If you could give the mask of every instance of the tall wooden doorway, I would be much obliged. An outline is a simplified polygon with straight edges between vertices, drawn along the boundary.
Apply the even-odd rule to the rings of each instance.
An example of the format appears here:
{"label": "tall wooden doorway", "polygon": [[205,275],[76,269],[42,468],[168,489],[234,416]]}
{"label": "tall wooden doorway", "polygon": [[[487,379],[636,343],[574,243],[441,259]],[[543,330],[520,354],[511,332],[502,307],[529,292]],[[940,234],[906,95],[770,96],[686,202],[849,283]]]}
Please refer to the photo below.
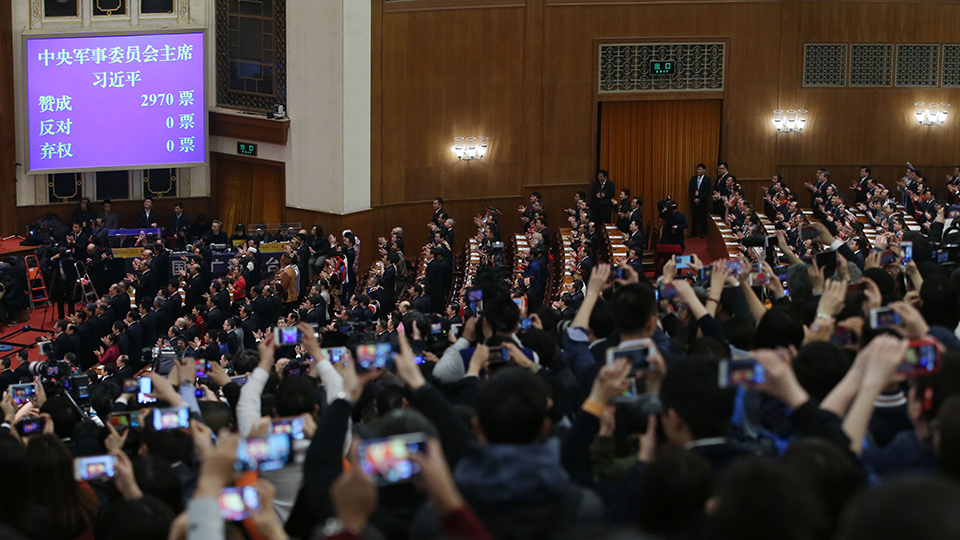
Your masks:
{"label": "tall wooden doorway", "polygon": [[618,189],[629,187],[632,195],[644,198],[644,220],[656,222],[656,203],[669,195],[679,203],[680,210],[690,217],[687,187],[698,163],[706,163],[708,176],[714,179],[719,152],[722,100],[677,100],[673,101],[609,101],[600,104],[599,151],[599,168],[607,170]]}
{"label": "tall wooden doorway", "polygon": [[219,153],[211,153],[211,183],[212,207],[216,209],[216,215],[222,222],[227,233],[231,235],[236,224],[277,223],[283,222],[285,213],[285,163]]}

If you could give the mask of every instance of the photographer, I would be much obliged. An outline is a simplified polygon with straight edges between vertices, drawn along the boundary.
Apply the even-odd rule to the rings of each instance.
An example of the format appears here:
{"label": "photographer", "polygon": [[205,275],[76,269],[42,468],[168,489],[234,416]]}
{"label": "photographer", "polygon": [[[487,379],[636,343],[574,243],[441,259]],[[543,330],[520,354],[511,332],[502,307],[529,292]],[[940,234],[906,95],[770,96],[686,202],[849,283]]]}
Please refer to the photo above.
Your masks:
{"label": "photographer", "polygon": [[662,244],[680,245],[682,249],[685,249],[685,235],[684,230],[688,228],[688,224],[686,216],[678,210],[678,204],[669,198],[658,203],[658,209],[659,215],[663,222],[662,232],[660,242]]}

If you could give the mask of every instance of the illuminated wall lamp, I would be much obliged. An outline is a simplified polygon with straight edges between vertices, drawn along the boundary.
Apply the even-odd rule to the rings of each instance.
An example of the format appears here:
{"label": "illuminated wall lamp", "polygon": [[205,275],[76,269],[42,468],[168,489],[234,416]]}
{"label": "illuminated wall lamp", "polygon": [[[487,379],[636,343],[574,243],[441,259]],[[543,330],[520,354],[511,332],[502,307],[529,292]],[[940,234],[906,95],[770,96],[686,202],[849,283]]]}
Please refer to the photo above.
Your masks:
{"label": "illuminated wall lamp", "polygon": [[454,137],[454,144],[451,149],[458,159],[462,161],[480,160],[486,155],[489,145],[489,138],[484,135],[479,137]]}
{"label": "illuminated wall lamp", "polygon": [[915,102],[915,112],[918,122],[922,125],[942,125],[946,120],[950,107],[950,103],[933,103]]}
{"label": "illuminated wall lamp", "polygon": [[808,111],[805,109],[799,109],[797,110],[775,110],[773,113],[773,122],[778,132],[784,133],[799,132],[803,130],[806,124]]}

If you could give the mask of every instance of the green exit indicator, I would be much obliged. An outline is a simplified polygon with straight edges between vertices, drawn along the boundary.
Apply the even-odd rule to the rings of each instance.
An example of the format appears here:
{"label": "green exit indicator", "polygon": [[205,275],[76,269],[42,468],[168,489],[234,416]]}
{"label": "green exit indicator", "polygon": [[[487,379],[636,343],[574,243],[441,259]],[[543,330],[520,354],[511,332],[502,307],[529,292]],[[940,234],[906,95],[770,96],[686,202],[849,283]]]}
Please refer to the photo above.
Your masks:
{"label": "green exit indicator", "polygon": [[671,61],[661,61],[659,62],[655,61],[650,63],[650,69],[651,73],[656,74],[665,74],[667,75],[674,74],[675,70],[675,62]]}
{"label": "green exit indicator", "polygon": [[237,142],[237,153],[241,155],[256,156],[257,154],[257,144],[251,143]]}

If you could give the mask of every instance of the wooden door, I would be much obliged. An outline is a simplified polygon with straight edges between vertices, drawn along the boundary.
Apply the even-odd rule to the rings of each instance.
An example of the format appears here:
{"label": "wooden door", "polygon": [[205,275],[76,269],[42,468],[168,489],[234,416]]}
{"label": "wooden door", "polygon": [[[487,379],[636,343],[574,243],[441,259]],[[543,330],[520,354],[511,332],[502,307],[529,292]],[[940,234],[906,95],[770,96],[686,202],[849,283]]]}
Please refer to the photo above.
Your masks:
{"label": "wooden door", "polygon": [[680,210],[690,219],[687,187],[698,163],[705,163],[708,177],[715,179],[719,150],[721,110],[722,100],[677,100],[673,101],[602,102],[601,107],[599,168],[608,170],[618,190],[628,186],[632,196],[641,196],[644,201],[644,218],[656,222],[656,203],[669,195],[678,202]]}
{"label": "wooden door", "polygon": [[283,222],[285,218],[285,163],[218,153],[211,153],[211,164],[212,206],[216,211],[214,218],[221,220],[226,231],[231,235],[236,224],[241,223],[247,226],[258,223],[275,224]]}

